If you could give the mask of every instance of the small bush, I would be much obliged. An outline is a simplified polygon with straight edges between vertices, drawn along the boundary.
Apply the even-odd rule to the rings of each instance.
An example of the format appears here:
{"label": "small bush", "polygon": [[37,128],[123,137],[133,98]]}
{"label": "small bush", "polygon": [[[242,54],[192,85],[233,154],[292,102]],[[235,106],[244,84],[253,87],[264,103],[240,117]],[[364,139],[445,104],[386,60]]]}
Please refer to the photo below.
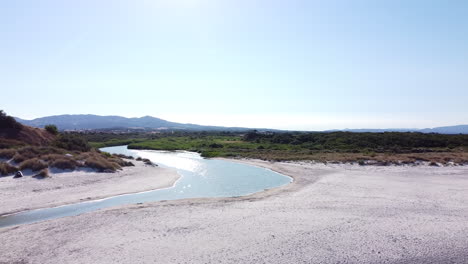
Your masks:
{"label": "small bush", "polygon": [[51,162],[50,165],[52,167],[65,170],[67,169],[71,170],[75,170],[78,164],[75,160],[64,158],[60,158],[62,159],[57,159]]}
{"label": "small bush", "polygon": [[0,165],[0,175],[7,175],[15,173],[17,170],[18,172],[18,168],[7,163],[3,162],[1,162]]}
{"label": "small bush", "polygon": [[16,154],[16,150],[12,149],[0,149],[0,158],[10,159]]}
{"label": "small bush", "polygon": [[113,156],[121,158],[133,160],[134,158],[133,156],[129,156],[122,154],[113,154]]}
{"label": "small bush", "polygon": [[43,168],[45,169],[42,169],[39,173],[34,176],[40,178],[45,178],[50,176],[49,174],[49,170],[47,168]]}
{"label": "small bush", "polygon": [[145,158],[141,160],[147,165],[154,165],[151,161],[151,160]]}
{"label": "small bush", "polygon": [[48,164],[45,162],[36,158],[32,158],[34,159],[29,159],[22,162],[21,162],[19,166],[20,170],[30,169],[33,171],[39,171],[48,167]]}
{"label": "small bush", "polygon": [[50,125],[46,125],[45,128],[46,131],[54,135],[57,135],[59,133],[58,130],[57,126],[56,126],[52,124],[48,124]]}
{"label": "small bush", "polygon": [[126,161],[120,158],[113,158],[108,160],[111,162],[113,162],[118,164],[119,166],[124,167],[134,166],[134,164],[132,162]]}
{"label": "small bush", "polygon": [[111,154],[107,152],[101,151],[100,153],[106,157],[108,158],[112,157],[112,154]]}
{"label": "small bush", "polygon": [[75,160],[85,160],[87,159],[92,155],[88,152],[83,152],[85,153],[81,153],[76,156],[75,155]]}
{"label": "small bush", "polygon": [[95,157],[89,157],[85,162],[85,166],[95,169],[96,169],[100,172],[107,172],[105,171],[114,172],[121,168],[117,163],[106,160],[105,158],[99,157],[93,156]]}

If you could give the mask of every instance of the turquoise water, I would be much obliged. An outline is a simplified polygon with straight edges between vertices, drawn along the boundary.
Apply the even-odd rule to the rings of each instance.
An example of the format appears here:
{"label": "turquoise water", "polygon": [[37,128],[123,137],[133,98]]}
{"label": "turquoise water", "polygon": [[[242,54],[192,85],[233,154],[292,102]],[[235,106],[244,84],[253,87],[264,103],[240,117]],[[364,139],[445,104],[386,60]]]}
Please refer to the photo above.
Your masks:
{"label": "turquoise water", "polygon": [[176,169],[181,176],[174,186],[169,188],[139,193],[116,196],[100,200],[90,201],[58,207],[34,210],[7,216],[0,217],[0,227],[10,226],[31,223],[68,216],[72,216],[105,208],[122,205],[165,200],[172,200],[188,198],[215,197],[227,197],[244,196],[267,189],[288,184],[293,180],[289,177],[285,176],[267,169],[223,160],[209,159],[204,159],[197,153],[177,151],[178,152],[142,150],[129,150],[124,146],[102,148],[101,150],[112,153],[130,155],[149,159],[160,166]]}

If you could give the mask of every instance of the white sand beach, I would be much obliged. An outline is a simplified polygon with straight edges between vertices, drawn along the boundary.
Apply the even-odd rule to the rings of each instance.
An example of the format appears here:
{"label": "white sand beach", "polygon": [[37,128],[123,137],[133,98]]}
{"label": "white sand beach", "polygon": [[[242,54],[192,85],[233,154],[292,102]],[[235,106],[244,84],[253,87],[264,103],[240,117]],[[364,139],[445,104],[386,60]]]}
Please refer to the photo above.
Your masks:
{"label": "white sand beach", "polygon": [[[306,163],[273,163],[261,161],[239,161],[269,168],[293,177],[295,181],[289,185],[244,197],[211,199],[193,199],[156,202],[114,208],[32,224],[0,229],[0,263],[468,263],[468,167],[386,167],[342,165],[329,165]],[[117,183],[116,179],[103,182],[101,186],[109,184],[108,188]],[[7,210],[2,206],[3,211],[17,210],[18,206],[12,206]],[[2,190],[2,203],[6,206],[4,195]],[[65,199],[72,200],[64,192]],[[12,197],[8,204],[15,201]]]}

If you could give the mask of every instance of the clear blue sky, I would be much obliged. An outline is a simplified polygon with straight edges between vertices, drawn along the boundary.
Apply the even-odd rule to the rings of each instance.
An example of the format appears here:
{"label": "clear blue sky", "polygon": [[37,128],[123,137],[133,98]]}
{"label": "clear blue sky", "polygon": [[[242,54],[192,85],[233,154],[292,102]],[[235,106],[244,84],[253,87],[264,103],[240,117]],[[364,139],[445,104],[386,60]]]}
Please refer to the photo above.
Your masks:
{"label": "clear blue sky", "polygon": [[241,0],[84,0],[77,1],[48,0],[2,1],[0,9],[0,65],[1,109],[14,116],[30,118],[59,114],[81,114],[120,115],[130,117],[150,115],[175,121],[205,124],[312,130],[338,128],[430,127],[468,123],[468,1],[392,0],[385,1]]}

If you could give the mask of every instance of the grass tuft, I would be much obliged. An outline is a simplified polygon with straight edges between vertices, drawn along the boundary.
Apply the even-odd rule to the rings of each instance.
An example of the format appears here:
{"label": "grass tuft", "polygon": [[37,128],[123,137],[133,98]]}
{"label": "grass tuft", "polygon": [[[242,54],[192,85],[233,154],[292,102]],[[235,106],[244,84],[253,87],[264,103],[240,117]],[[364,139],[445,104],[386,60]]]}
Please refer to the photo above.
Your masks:
{"label": "grass tuft", "polygon": [[14,173],[19,170],[18,169],[18,168],[9,164],[5,162],[1,162],[0,165],[0,175],[9,175]]}
{"label": "grass tuft", "polygon": [[50,177],[48,168],[43,168],[45,169],[42,169],[39,173],[35,175],[35,177],[40,178],[45,178]]}
{"label": "grass tuft", "polygon": [[16,154],[16,150],[12,149],[0,149],[0,158],[9,159],[14,158],[12,157]]}
{"label": "grass tuft", "polygon": [[57,159],[53,160],[50,164],[50,167],[52,167],[65,170],[74,170],[77,168],[78,164],[78,162],[72,159],[62,158],[64,157]]}
{"label": "grass tuft", "polygon": [[88,158],[87,158],[84,163],[86,167],[89,167],[97,170],[100,172],[114,172],[120,169],[121,169],[120,165],[114,162],[108,160],[102,157],[100,157],[96,155],[93,156]]}
{"label": "grass tuft", "polygon": [[20,163],[19,168],[21,170],[30,169],[33,171],[39,171],[43,169],[48,168],[48,164],[45,162],[36,158],[32,158],[34,159],[29,159],[24,161]]}

